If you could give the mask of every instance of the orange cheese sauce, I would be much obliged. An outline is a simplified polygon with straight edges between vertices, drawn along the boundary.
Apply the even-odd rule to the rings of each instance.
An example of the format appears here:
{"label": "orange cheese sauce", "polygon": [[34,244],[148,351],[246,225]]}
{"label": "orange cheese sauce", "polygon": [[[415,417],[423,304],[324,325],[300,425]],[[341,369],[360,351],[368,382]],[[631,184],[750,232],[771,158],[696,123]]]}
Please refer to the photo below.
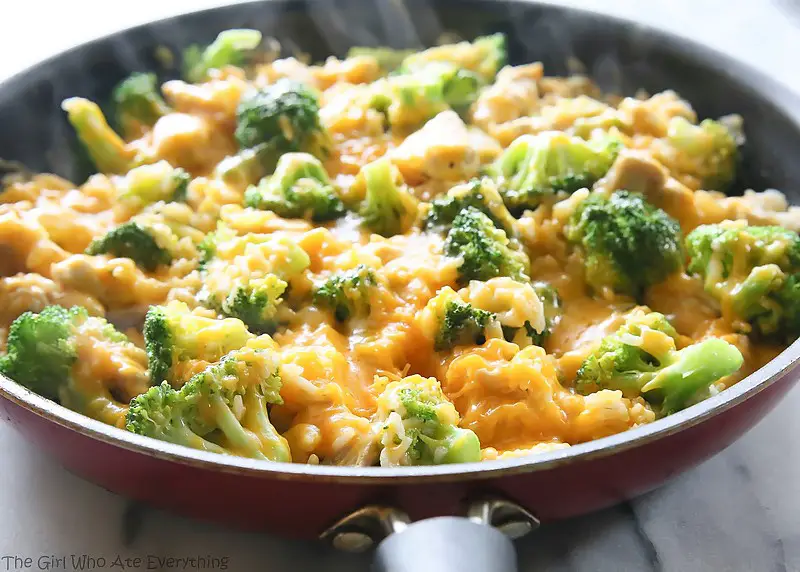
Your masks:
{"label": "orange cheese sauce", "polygon": [[[396,379],[413,374],[436,378],[460,417],[460,425],[477,433],[486,459],[530,454],[600,438],[654,421],[656,414],[646,401],[606,389],[584,397],[573,390],[574,377],[586,357],[622,324],[637,302],[605,292],[595,292],[583,280],[583,261],[563,237],[566,220],[588,191],[521,216],[513,229],[530,257],[532,279],[550,282],[562,298],[563,315],[542,348],[491,337],[485,343],[436,352],[432,344],[435,335],[419,316],[430,300],[447,287],[459,291],[458,258],[443,255],[443,237],[416,229],[388,238],[368,233],[354,215],[322,225],[243,207],[244,188],[225,181],[215,172],[218,164],[238,151],[234,135],[237,105],[246,91],[289,76],[319,89],[322,122],[331,136],[332,150],[323,165],[344,200],[360,199],[364,189],[357,176],[364,164],[389,156],[418,200],[427,201],[477,174],[519,135],[611,123],[619,126],[640,168],[651,160],[650,170],[627,175],[642,184],[649,199],[678,219],[685,233],[700,224],[735,218],[753,223],[799,224],[787,205],[774,195],[729,197],[701,190],[688,160],[661,144],[671,117],[695,118],[690,106],[671,91],[644,98],[604,99],[586,78],[545,78],[540,64],[504,68],[463,119],[445,111],[419,130],[401,134],[386,133],[383,115],[370,106],[367,86],[383,74],[373,59],[362,57],[310,66],[291,58],[260,65],[248,73],[235,67],[214,71],[208,81],[196,85],[170,80],[161,89],[173,111],[126,143],[132,148],[190,172],[185,224],[202,234],[213,231],[219,222],[238,236],[254,233],[287,237],[307,254],[310,263],[300,278],[292,279],[285,321],[273,336],[281,365],[283,403],[272,408],[270,417],[289,443],[293,462],[372,465],[377,457],[371,420],[378,407],[376,377]],[[201,307],[197,248],[155,272],[141,269],[130,259],[84,253],[91,241],[137,214],[119,203],[119,177],[100,174],[79,186],[49,174],[9,181],[0,197],[0,333],[4,344],[8,325],[25,310],[38,311],[51,304],[84,306],[92,316],[115,315],[174,300]],[[756,344],[722,316],[722,307],[704,291],[701,280],[679,273],[648,289],[640,303],[667,316],[680,334],[692,342],[716,335],[738,346],[746,359],[742,371],[717,383],[718,392],[770,360],[781,348]],[[123,351],[100,342],[89,332],[81,332],[76,380],[101,386],[102,397],[88,407],[95,418],[123,427],[126,401],[148,388],[144,351],[132,345]],[[364,264],[376,272],[377,286],[370,291],[370,316],[340,323],[311,301],[314,285],[335,273]],[[196,373],[207,362],[190,362],[180,378]],[[262,272],[256,263],[241,272]]]}

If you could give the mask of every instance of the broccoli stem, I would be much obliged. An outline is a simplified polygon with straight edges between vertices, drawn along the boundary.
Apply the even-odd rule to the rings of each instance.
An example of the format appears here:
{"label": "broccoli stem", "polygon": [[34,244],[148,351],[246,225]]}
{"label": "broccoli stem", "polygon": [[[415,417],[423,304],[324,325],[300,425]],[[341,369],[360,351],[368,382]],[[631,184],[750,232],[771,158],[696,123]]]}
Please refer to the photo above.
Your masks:
{"label": "broccoli stem", "polygon": [[178,425],[170,424],[167,430],[159,431],[150,436],[154,438],[163,440],[177,444],[208,452],[223,454],[229,454],[224,448],[201,437],[192,431],[186,422],[180,417],[174,422]]}
{"label": "broccoli stem", "polygon": [[260,439],[250,431],[244,428],[225,401],[220,395],[210,395],[209,400],[210,410],[214,419],[224,434],[232,449],[242,453],[244,456],[264,460],[269,460],[260,450]]}
{"label": "broccoli stem", "polygon": [[244,190],[249,186],[256,183],[274,169],[277,164],[275,148],[267,143],[262,143],[250,148],[244,149],[235,155],[225,158],[216,168],[217,175],[227,184],[238,189]]}
{"label": "broccoli stem", "polygon": [[480,443],[478,437],[473,431],[450,425],[443,425],[435,439],[420,433],[420,439],[428,445],[433,454],[432,462],[436,464],[445,464],[471,462],[480,461]]}
{"label": "broccoli stem", "polygon": [[712,383],[737,371],[743,365],[743,356],[735,346],[717,338],[711,338],[704,341],[687,347],[676,353],[673,363],[661,370],[647,383],[642,388],[642,392],[647,393],[656,389],[663,394],[662,413],[667,415],[684,408],[697,393],[705,389]]}
{"label": "broccoli stem", "polygon": [[251,29],[231,29],[220,32],[216,39],[201,52],[197,46],[193,46],[184,53],[184,76],[189,82],[198,83],[206,79],[209,71],[213,69],[218,69],[228,65],[236,65],[241,63],[246,52],[253,50],[261,43],[262,35],[259,31]]}
{"label": "broccoli stem", "polygon": [[243,420],[243,425],[253,431],[261,443],[260,449],[267,459],[277,462],[291,462],[291,455],[288,443],[285,438],[280,435],[269,420],[267,413],[267,401],[264,396],[258,396],[255,390],[251,389],[246,392],[244,399],[245,413]]}
{"label": "broccoli stem", "polygon": [[100,108],[93,102],[82,98],[74,97],[62,101],[62,108],[67,114],[69,120],[98,170],[104,173],[125,174],[131,167],[135,154],[108,124]]}

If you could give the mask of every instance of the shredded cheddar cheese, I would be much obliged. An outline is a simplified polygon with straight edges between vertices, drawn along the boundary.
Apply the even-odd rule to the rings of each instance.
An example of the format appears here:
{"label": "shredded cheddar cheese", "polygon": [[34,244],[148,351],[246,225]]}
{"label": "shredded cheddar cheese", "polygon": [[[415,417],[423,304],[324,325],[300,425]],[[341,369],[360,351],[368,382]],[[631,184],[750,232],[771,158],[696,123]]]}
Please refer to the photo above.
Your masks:
{"label": "shredded cheddar cheese", "polygon": [[[425,107],[406,102],[378,105],[375,98],[391,79],[373,56],[357,56],[311,66],[296,58],[277,59],[246,70],[231,66],[212,71],[202,84],[171,80],[160,88],[171,111],[125,142],[145,164],[147,177],[179,167],[192,174],[183,199],[152,203],[127,195],[125,174],[96,174],[79,186],[52,175],[7,180],[0,200],[0,331],[4,342],[9,325],[24,312],[55,305],[85,307],[91,316],[110,316],[169,303],[220,322],[197,333],[196,346],[214,349],[226,333],[224,298],[238,288],[277,276],[283,281],[276,330],[247,342],[273,358],[282,380],[281,403],[270,406],[271,420],[288,443],[293,463],[405,464],[413,439],[401,405],[386,398],[385,389],[399,379],[437,388],[445,400],[440,417],[479,436],[483,461],[536,454],[611,435],[655,420],[657,412],[648,400],[605,388],[583,396],[573,386],[583,362],[634,313],[654,311],[665,314],[678,333],[677,339],[645,327],[631,344],[658,356],[708,338],[722,338],[738,348],[746,360],[742,370],[715,383],[711,392],[722,391],[773,357],[780,347],[747,335],[748,325],[724,318],[736,287],[746,278],[749,244],[741,243],[724,279],[721,258],[713,256],[707,282],[722,290],[717,301],[699,277],[677,272],[649,287],[636,299],[586,284],[583,255],[566,237],[570,217],[589,196],[623,189],[639,192],[678,221],[684,234],[702,224],[774,224],[800,230],[800,212],[775,190],[732,197],[704,188],[695,159],[669,143],[671,120],[698,121],[689,103],[672,92],[629,98],[604,97],[586,78],[546,78],[541,63],[502,67],[493,82],[483,82],[472,105],[429,115]],[[499,275],[486,280],[463,280],[459,273],[464,258],[446,251],[445,234],[423,227],[428,205],[453,187],[490,172],[487,167],[519,136],[555,131],[587,138],[596,130],[616,133],[624,147],[605,178],[515,215],[510,237],[520,242],[530,262],[530,281]],[[237,109],[244,94],[284,78],[305,83],[319,96],[319,120],[331,141],[321,164],[348,212],[338,220],[318,222],[245,206],[247,186],[230,182],[219,169],[237,156]],[[76,383],[110,387],[114,393],[84,407],[96,418],[123,427],[127,402],[150,386],[144,340],[136,328],[123,352],[102,342],[90,319],[78,332]],[[420,201],[420,210],[406,213],[414,226],[402,234],[381,237],[364,226],[358,212],[366,194],[361,168],[385,156],[392,164],[393,180]],[[172,254],[169,263],[147,271],[125,256],[84,253],[90,242],[131,219],[148,226],[158,247]],[[341,319],[313,299],[324,281],[361,267],[370,271],[370,289],[361,302],[370,312]],[[475,343],[435,348],[444,308],[454,300],[491,315]],[[546,305],[532,283],[543,280],[558,292],[562,313],[547,337],[535,338],[549,327]],[[199,353],[177,371],[181,383],[210,363]],[[479,65],[459,50],[432,54],[433,61],[453,59],[470,70]],[[278,270],[300,250],[304,263],[289,277]],[[204,261],[203,240],[216,231],[214,257]]]}

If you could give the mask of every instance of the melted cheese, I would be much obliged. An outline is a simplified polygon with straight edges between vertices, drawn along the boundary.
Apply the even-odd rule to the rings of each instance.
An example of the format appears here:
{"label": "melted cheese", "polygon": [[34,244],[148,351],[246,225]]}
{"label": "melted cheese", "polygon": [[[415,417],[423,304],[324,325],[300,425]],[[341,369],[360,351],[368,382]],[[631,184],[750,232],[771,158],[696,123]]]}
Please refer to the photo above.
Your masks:
{"label": "melted cheese", "polygon": [[[558,291],[565,313],[542,348],[504,340],[502,328],[544,327],[544,307],[531,287],[502,278],[459,285],[458,258],[443,256],[443,237],[414,229],[389,239],[365,232],[354,214],[323,226],[243,207],[245,185],[233,185],[215,176],[217,163],[238,151],[233,135],[237,105],[245,91],[289,77],[319,90],[322,123],[332,137],[332,151],[323,164],[348,206],[364,199],[364,183],[357,176],[363,166],[386,155],[418,199],[429,200],[476,175],[519,135],[554,130],[585,136],[594,129],[615,129],[628,148],[599,187],[609,189],[636,186],[654,203],[679,220],[685,233],[700,224],[732,220],[800,228],[800,215],[776,190],[730,197],[698,189],[690,158],[677,155],[662,142],[674,117],[697,121],[690,106],[671,91],[640,98],[604,98],[587,78],[545,78],[540,63],[504,68],[465,115],[444,109],[411,134],[386,132],[386,115],[372,101],[383,75],[374,57],[356,57],[312,66],[290,57],[255,66],[251,74],[233,66],[215,72],[202,84],[167,81],[162,90],[173,110],[127,145],[154,164],[152,170],[181,165],[195,176],[188,187],[186,203],[149,207],[120,199],[121,176],[98,174],[79,187],[50,174],[10,180],[0,198],[0,338],[19,314],[53,304],[85,306],[91,315],[140,309],[169,301],[185,303],[199,315],[216,318],[215,311],[203,307],[203,289],[224,294],[248,280],[268,276],[289,254],[288,242],[307,253],[308,267],[288,279],[289,302],[282,304],[281,325],[272,342],[266,335],[248,341],[273,352],[280,363],[283,403],[270,409],[270,417],[289,444],[295,463],[377,464],[381,447],[374,420],[376,415],[393,429],[383,433],[385,464],[399,464],[410,441],[396,411],[387,412],[377,397],[390,381],[415,374],[441,386],[452,407],[452,420],[480,436],[484,460],[536,454],[616,433],[654,420],[655,414],[645,401],[605,389],[583,397],[570,387],[584,358],[622,324],[635,302],[607,293],[592,297],[584,278],[583,259],[563,238],[567,221],[589,191],[584,189],[555,204],[546,204],[521,216],[513,230],[530,254],[532,279],[550,282]],[[716,336],[736,345],[746,358],[743,370],[718,382],[712,390],[721,391],[772,358],[781,348],[756,343],[743,333],[743,326],[726,318],[727,290],[720,308],[697,278],[676,274],[646,290],[644,301],[651,309],[665,314],[681,335],[679,345]],[[127,400],[148,388],[141,334],[133,332],[138,344],[116,345],[103,342],[91,320],[79,333],[75,380],[98,395],[92,403],[66,403],[110,424],[121,425]],[[88,242],[133,216],[150,217],[162,246],[178,254],[176,262],[155,272],[144,272],[128,259],[83,254]],[[312,303],[312,289],[323,279],[363,264],[375,273],[376,287],[370,290],[371,314],[341,323]],[[437,302],[456,297],[497,315],[482,345],[437,352],[432,349],[438,324]],[[217,273],[199,274],[197,242],[219,224],[237,238],[253,232],[270,238],[259,245],[233,240],[220,248]],[[430,118],[426,106],[392,106],[386,113],[404,125]],[[227,329],[222,322],[197,333],[200,347],[217,348]],[[670,337],[644,332],[637,343],[661,353],[674,341]],[[181,364],[176,385],[208,365],[201,354]],[[734,262],[733,277],[740,279],[740,262]]]}

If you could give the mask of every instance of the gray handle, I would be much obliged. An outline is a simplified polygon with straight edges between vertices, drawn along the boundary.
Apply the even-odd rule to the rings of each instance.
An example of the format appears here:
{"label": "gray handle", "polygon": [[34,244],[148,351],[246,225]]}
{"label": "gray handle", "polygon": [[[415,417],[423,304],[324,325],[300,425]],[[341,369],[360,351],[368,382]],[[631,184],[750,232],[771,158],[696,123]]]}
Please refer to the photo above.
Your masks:
{"label": "gray handle", "polygon": [[517,559],[515,549],[509,537],[491,526],[460,517],[437,517],[410,524],[401,531],[391,535],[381,542],[376,551],[372,567],[372,572],[517,572]]}

